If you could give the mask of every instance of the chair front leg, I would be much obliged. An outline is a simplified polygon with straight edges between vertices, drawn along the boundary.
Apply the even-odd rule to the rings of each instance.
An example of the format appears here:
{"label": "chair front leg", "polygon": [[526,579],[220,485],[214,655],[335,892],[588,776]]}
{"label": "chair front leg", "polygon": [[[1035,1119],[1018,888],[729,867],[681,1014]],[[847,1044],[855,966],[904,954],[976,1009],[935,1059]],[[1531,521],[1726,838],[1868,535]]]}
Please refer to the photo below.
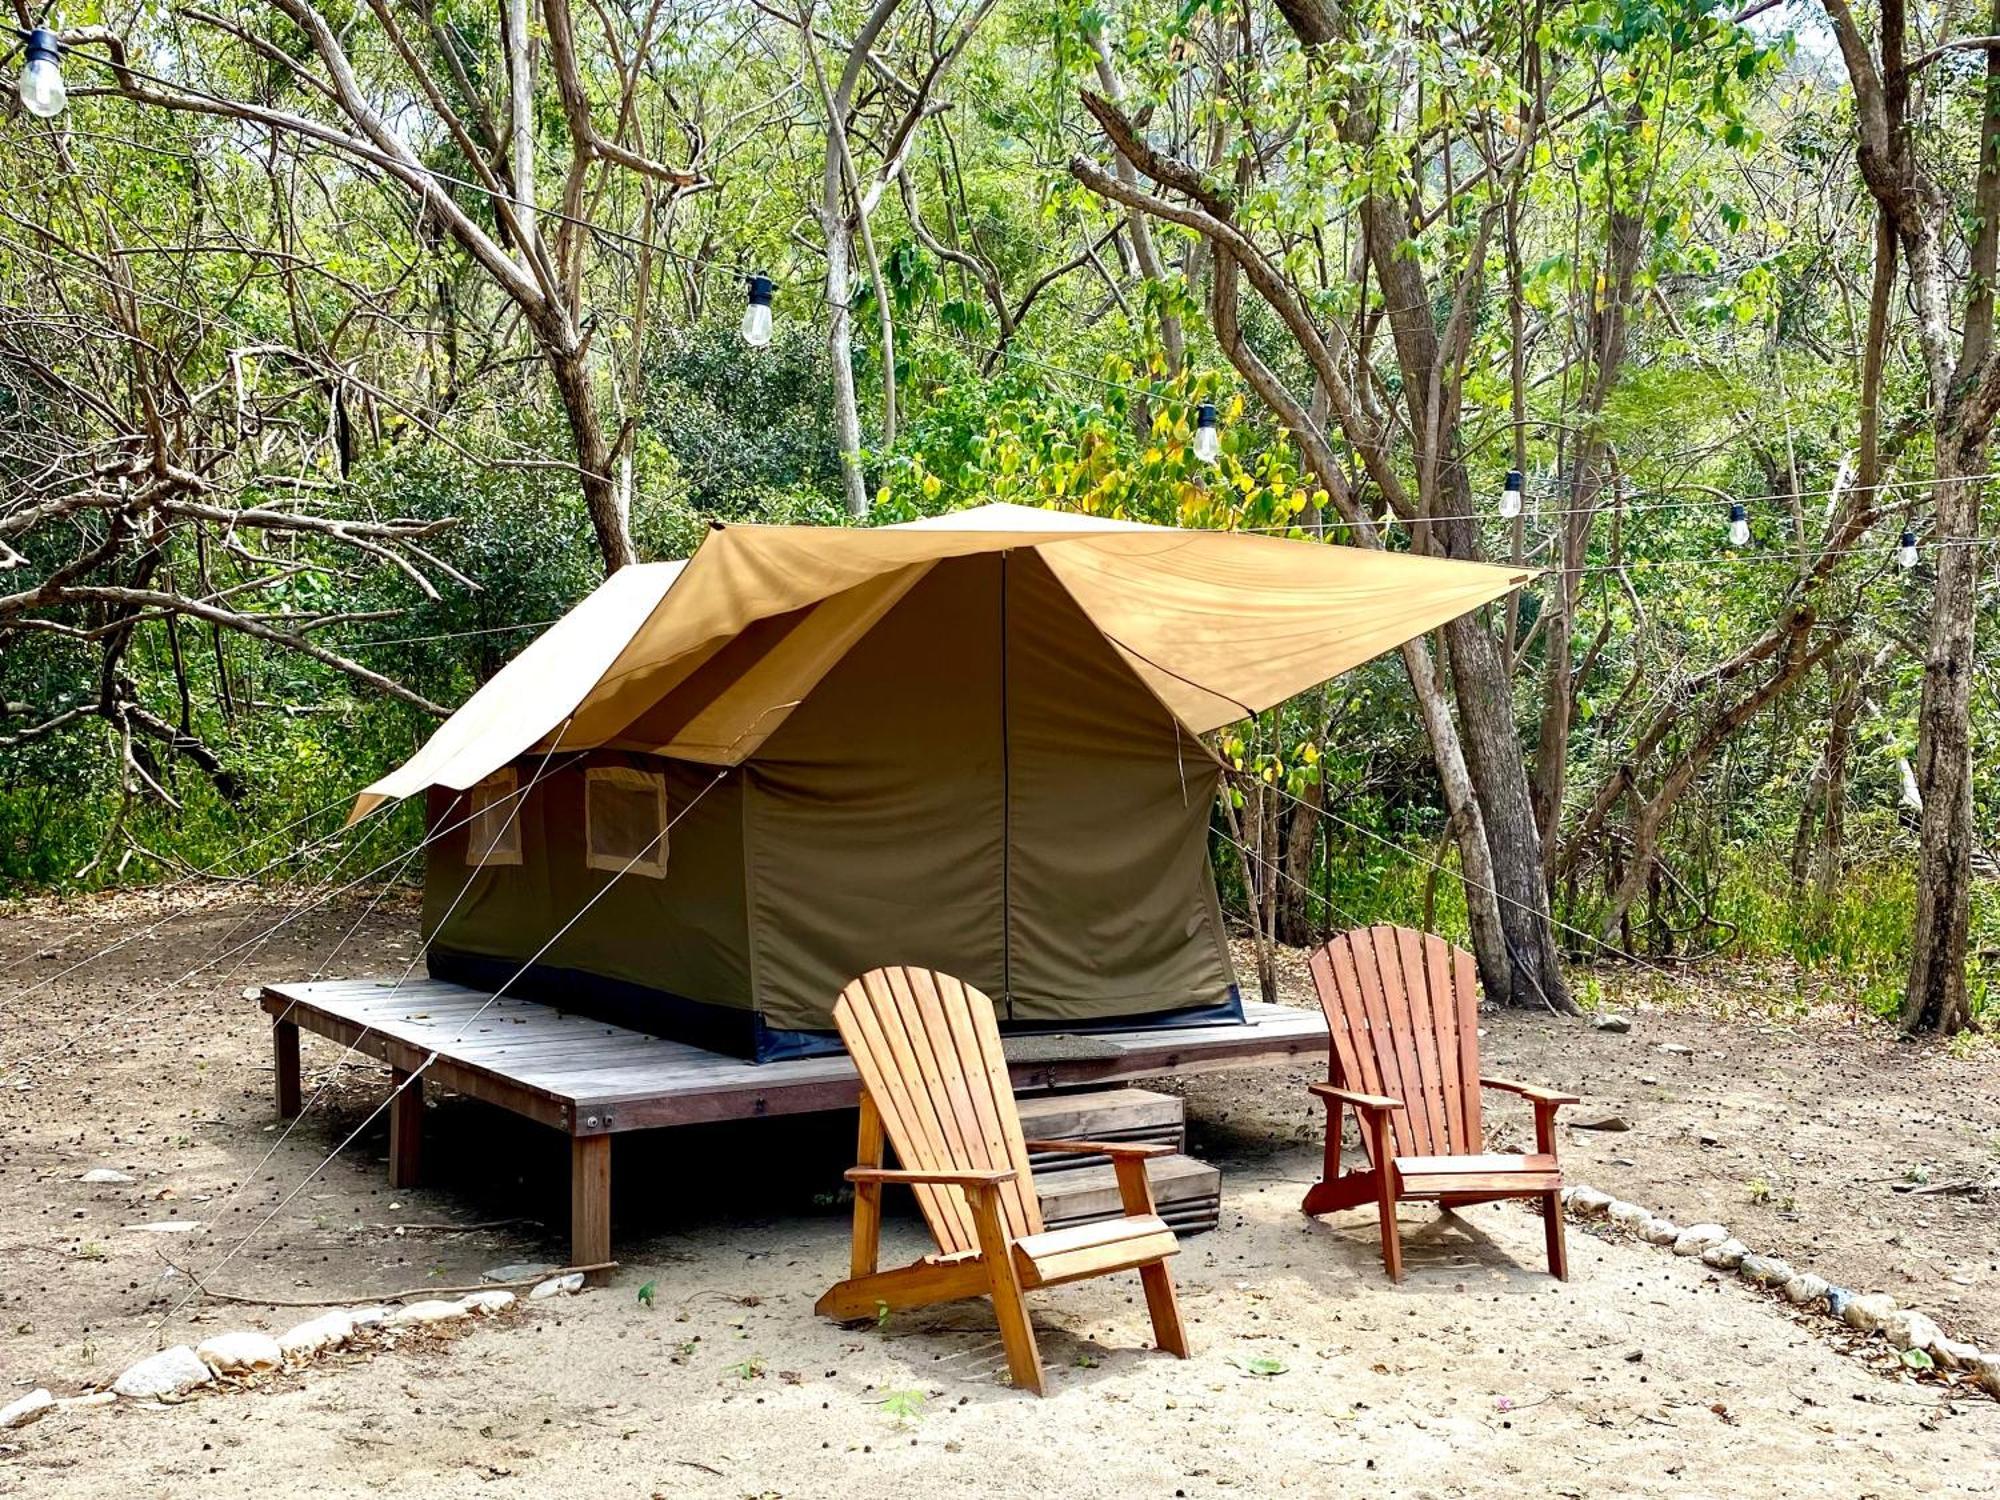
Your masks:
{"label": "chair front leg", "polygon": [[[851,1254],[851,1280],[873,1274],[878,1268],[883,1185],[878,1182],[856,1183]],[[871,1097],[864,1091],[861,1101],[856,1166],[878,1169],[883,1166],[885,1148],[884,1131],[880,1115]]]}
{"label": "chair front leg", "polygon": [[[1328,1109],[1322,1179],[1309,1190],[1302,1204],[1302,1211],[1309,1217],[1356,1207],[1375,1201],[1377,1170],[1343,1171],[1341,1157],[1342,1101],[1322,1097]],[[1355,1112],[1359,1130],[1368,1131],[1369,1115],[1357,1106]]]}
{"label": "chair front leg", "polygon": [[[1190,1351],[1171,1276],[1165,1260],[1157,1260],[1138,1267],[1158,1347],[1183,1358],[1189,1357]],[[1155,1209],[1145,1159],[1121,1156],[1113,1159],[1124,1214],[1134,1217],[1154,1215]]]}
{"label": "chair front leg", "polygon": [[1555,1114],[1560,1105],[1556,1102],[1536,1100],[1534,1104],[1536,1149],[1540,1153],[1554,1156],[1557,1150],[1555,1136]]}
{"label": "chair front leg", "polygon": [[1392,1283],[1402,1280],[1402,1259],[1396,1213],[1398,1180],[1394,1162],[1390,1122],[1385,1112],[1374,1111],[1366,1121],[1370,1134],[1375,1171],[1376,1192],[1384,1267]]}
{"label": "chair front leg", "polygon": [[[1559,1281],[1569,1280],[1566,1243],[1566,1229],[1560,1192],[1553,1191],[1542,1195],[1541,1201],[1545,1232],[1545,1245],[1550,1273]],[[1556,1155],[1555,1116],[1559,1104],[1553,1101],[1535,1100],[1534,1104],[1537,1151],[1552,1156]]]}
{"label": "chair front leg", "polygon": [[1039,1395],[1043,1393],[1042,1365],[1002,1214],[997,1185],[983,1184],[965,1189],[974,1220],[990,1296],[1014,1385]]}

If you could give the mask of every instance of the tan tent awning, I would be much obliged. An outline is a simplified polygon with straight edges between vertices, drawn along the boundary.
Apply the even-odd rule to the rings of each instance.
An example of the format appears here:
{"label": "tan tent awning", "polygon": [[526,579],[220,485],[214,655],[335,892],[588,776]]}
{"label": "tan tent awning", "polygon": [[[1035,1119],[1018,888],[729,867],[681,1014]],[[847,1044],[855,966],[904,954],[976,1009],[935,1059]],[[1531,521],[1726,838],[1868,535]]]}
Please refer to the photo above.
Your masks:
{"label": "tan tent awning", "polygon": [[629,566],[611,577],[476,693],[408,763],[363,791],[352,816],[435,785],[464,790],[524,753],[614,746],[733,766],[750,757],[837,660],[938,561],[1032,547],[1111,644],[1187,728],[1198,735],[1262,710],[1505,594],[1533,576],[1533,571],[1249,534],[1178,530],[997,503],[907,525],[862,529],[744,525],[715,528],[688,562]]}

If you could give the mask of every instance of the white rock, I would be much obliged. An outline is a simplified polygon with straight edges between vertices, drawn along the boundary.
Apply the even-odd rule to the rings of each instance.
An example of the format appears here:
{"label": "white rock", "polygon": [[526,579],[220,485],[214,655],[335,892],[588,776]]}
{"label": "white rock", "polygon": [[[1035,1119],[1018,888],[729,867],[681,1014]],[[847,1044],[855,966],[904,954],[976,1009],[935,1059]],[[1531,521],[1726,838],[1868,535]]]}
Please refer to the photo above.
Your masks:
{"label": "white rock", "polygon": [[1779,1258],[1748,1254],[1740,1261],[1737,1269],[1744,1278],[1762,1286],[1779,1287],[1790,1281],[1795,1273],[1790,1264]]}
{"label": "white rock", "polygon": [[1715,1269],[1735,1270],[1750,1252],[1747,1246],[1738,1239],[1731,1237],[1700,1252],[1703,1263]]}
{"label": "white rock", "polygon": [[85,1184],[94,1185],[125,1185],[133,1183],[135,1179],[127,1174],[110,1168],[94,1168],[82,1174],[80,1181]]}
{"label": "white rock", "polygon": [[559,1295],[571,1294],[582,1290],[585,1278],[583,1273],[571,1273],[563,1276],[551,1278],[536,1285],[529,1293],[529,1300],[540,1300]]}
{"label": "white rock", "polygon": [[112,1390],[119,1395],[140,1399],[179,1395],[213,1382],[214,1374],[189,1346],[178,1345],[151,1355],[125,1370],[113,1384]]}
{"label": "white rock", "polygon": [[1611,1221],[1629,1229],[1636,1231],[1653,1217],[1651,1211],[1640,1205],[1622,1200],[1614,1200],[1605,1212]]}
{"label": "white rock", "polygon": [[1608,1194],[1589,1187],[1577,1187],[1567,1201],[1571,1211],[1581,1217],[1601,1217],[1615,1200]]}
{"label": "white rock", "polygon": [[196,1347],[195,1354],[219,1375],[244,1374],[277,1369],[283,1362],[284,1354],[277,1340],[259,1330],[238,1330],[217,1335],[206,1340]]}
{"label": "white rock", "polygon": [[1842,1320],[1849,1326],[1865,1332],[1873,1332],[1882,1328],[1887,1320],[1897,1310],[1893,1297],[1883,1293],[1853,1296],[1842,1309]]}
{"label": "white rock", "polygon": [[1680,1256],[1694,1256],[1722,1243],[1729,1238],[1728,1230],[1723,1225],[1712,1223],[1703,1223],[1685,1227],[1672,1245],[1673,1253]]}
{"label": "white rock", "polygon": [[462,1298],[459,1305],[471,1313],[484,1315],[497,1313],[514,1304],[516,1298],[514,1292],[503,1290],[491,1290],[468,1295]]}
{"label": "white rock", "polygon": [[327,1348],[344,1344],[352,1337],[354,1326],[348,1314],[339,1310],[333,1310],[295,1326],[279,1336],[277,1341],[287,1362],[308,1358]]}
{"label": "white rock", "polygon": [[391,1309],[381,1304],[345,1309],[345,1315],[353,1330],[357,1331],[378,1327],[386,1323],[391,1314]]}
{"label": "white rock", "polygon": [[0,1430],[10,1430],[24,1426],[47,1414],[57,1404],[50,1390],[38,1388],[0,1408]]}
{"label": "white rock", "polygon": [[1783,1285],[1782,1290],[1787,1300],[1798,1305],[1807,1305],[1824,1300],[1831,1286],[1824,1278],[1808,1272],[1802,1272],[1795,1275]]}
{"label": "white rock", "polygon": [[389,1327],[401,1327],[442,1322],[469,1316],[469,1310],[456,1301],[425,1300],[404,1306],[391,1313],[386,1321]]}
{"label": "white rock", "polygon": [[1931,1318],[1919,1312],[1898,1310],[1883,1321],[1883,1331],[1890,1344],[1899,1349],[1918,1349],[1928,1352],[1943,1337],[1942,1332]]}
{"label": "white rock", "polygon": [[1670,1246],[1677,1240],[1681,1232],[1681,1227],[1672,1221],[1661,1217],[1651,1217],[1639,1230],[1640,1237],[1653,1245]]}
{"label": "white rock", "polygon": [[1980,1350],[1974,1345],[1941,1336],[1930,1347],[1930,1351],[1937,1363],[1949,1370],[1965,1371],[1973,1369],[1980,1357]]}
{"label": "white rock", "polygon": [[200,1229],[202,1225],[200,1221],[188,1220],[170,1220],[124,1226],[130,1230],[166,1234],[180,1234],[191,1233]]}

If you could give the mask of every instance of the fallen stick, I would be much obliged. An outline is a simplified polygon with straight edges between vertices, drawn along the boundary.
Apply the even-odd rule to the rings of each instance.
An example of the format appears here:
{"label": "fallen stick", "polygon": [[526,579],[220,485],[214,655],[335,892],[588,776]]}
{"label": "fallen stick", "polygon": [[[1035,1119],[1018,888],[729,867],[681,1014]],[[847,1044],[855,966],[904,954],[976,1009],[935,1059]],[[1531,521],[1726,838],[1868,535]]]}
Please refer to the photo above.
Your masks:
{"label": "fallen stick", "polygon": [[1964,1179],[1938,1184],[1915,1184],[1903,1182],[1892,1183],[1892,1191],[1901,1194],[1917,1196],[1969,1194],[2000,1189],[2000,1180],[1985,1182]]}
{"label": "fallen stick", "polygon": [[275,1298],[235,1293],[202,1285],[200,1289],[204,1295],[235,1303],[282,1308],[313,1308],[433,1298],[492,1290],[531,1287],[549,1279],[576,1273],[587,1274],[618,1269],[620,1263],[615,1260],[590,1264],[562,1267],[538,1276],[508,1281],[445,1287],[419,1287],[396,1292],[368,1295],[348,1295],[326,1298],[296,1299]]}

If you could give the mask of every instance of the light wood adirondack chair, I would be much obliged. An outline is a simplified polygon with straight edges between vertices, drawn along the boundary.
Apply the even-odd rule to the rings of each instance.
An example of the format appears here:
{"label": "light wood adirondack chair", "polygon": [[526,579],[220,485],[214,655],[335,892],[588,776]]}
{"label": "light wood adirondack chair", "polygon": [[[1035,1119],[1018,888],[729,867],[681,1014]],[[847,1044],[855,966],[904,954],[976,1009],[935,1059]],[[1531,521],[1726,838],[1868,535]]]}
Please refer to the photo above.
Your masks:
{"label": "light wood adirondack chair", "polygon": [[[883,1308],[899,1309],[985,1295],[992,1300],[1013,1383],[1040,1395],[1043,1385],[1039,1353],[1022,1294],[1028,1290],[1135,1268],[1140,1274],[1158,1345],[1185,1359],[1188,1347],[1165,1258],[1178,1251],[1176,1236],[1155,1212],[1144,1162],[1170,1146],[1023,1140],[992,1003],[985,995],[949,975],[901,967],[874,970],[846,986],[834,1008],[834,1020],[863,1080],[857,1166],[845,1175],[855,1186],[851,1275],[820,1297],[815,1310],[837,1321],[877,1317]],[[1045,1231],[1031,1177],[1028,1150],[1101,1154],[1113,1162],[1125,1217],[1051,1232]],[[901,1269],[877,1270],[883,1185],[911,1185],[938,1250]],[[883,1169],[885,1134],[902,1167]]]}
{"label": "light wood adirondack chair", "polygon": [[[1378,1207],[1384,1264],[1392,1280],[1401,1280],[1402,1262],[1395,1214],[1398,1200],[1435,1200],[1444,1208],[1508,1198],[1533,1197],[1541,1200],[1550,1273],[1562,1280],[1568,1275],[1554,1126],[1556,1110],[1579,1096],[1479,1074],[1476,971],[1473,956],[1431,935],[1391,926],[1378,926],[1341,935],[1310,956],[1310,970],[1330,1031],[1330,1082],[1309,1087],[1328,1107],[1323,1179],[1307,1193],[1302,1210],[1311,1216],[1374,1202]],[[1484,1154],[1480,1100],[1482,1087],[1528,1098],[1534,1108],[1536,1151],[1526,1155]],[[1341,1109],[1352,1105],[1370,1165],[1364,1170],[1341,1170]]]}

